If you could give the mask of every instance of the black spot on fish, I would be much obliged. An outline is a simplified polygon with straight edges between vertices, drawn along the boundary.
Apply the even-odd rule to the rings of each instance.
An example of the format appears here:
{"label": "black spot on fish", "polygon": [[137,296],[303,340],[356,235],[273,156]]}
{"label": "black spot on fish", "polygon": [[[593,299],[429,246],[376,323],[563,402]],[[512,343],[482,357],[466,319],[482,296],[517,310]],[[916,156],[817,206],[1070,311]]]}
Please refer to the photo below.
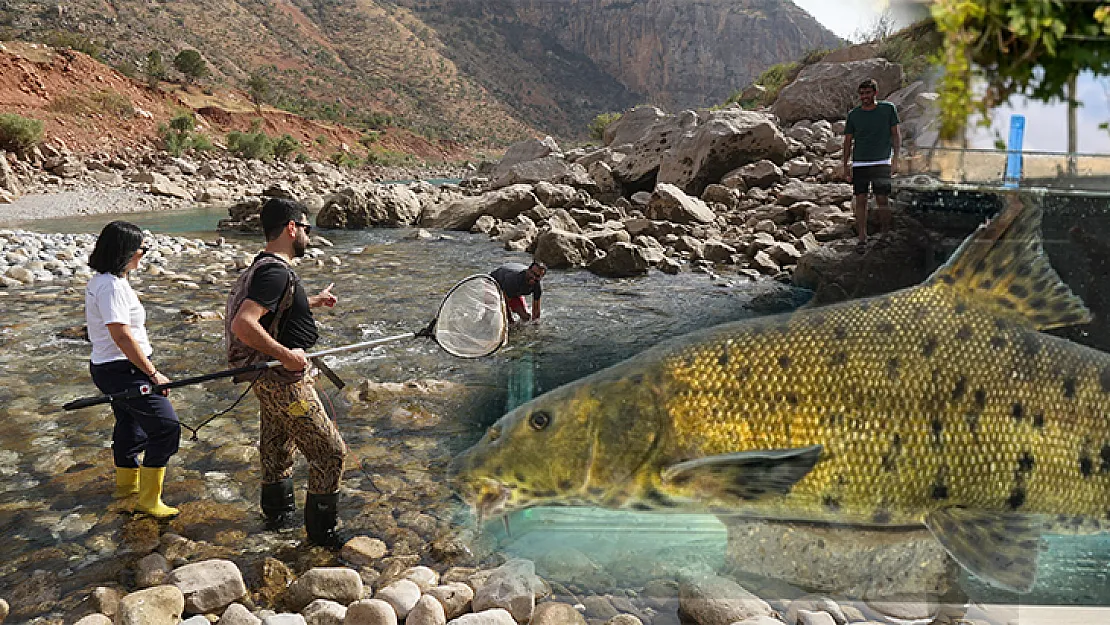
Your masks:
{"label": "black spot on fish", "polygon": [[922,352],[925,357],[930,357],[934,354],[938,344],[937,340],[934,336],[930,335],[926,339],[924,344],[922,348]]}
{"label": "black spot on fish", "polygon": [[964,414],[964,419],[971,434],[977,439],[979,431],[979,414],[970,412]]}
{"label": "black spot on fish", "polygon": [[1015,272],[1017,276],[1023,277],[1027,277],[1031,275],[1032,271],[1032,267],[1027,263],[1023,263],[1016,268]]}
{"label": "black spot on fish", "polygon": [[1004,319],[999,318],[994,321],[994,325],[998,330],[1003,331],[1007,330],[1011,324]]}
{"label": "black spot on fish", "polygon": [[1024,504],[1026,497],[1025,489],[1021,486],[1015,486],[1007,502],[1008,506],[1013,510],[1017,510]]}
{"label": "black spot on fish", "polygon": [[1110,393],[1110,365],[1102,369],[1099,375],[1100,390],[1104,393]]}
{"label": "black spot on fish", "polygon": [[692,354],[690,354],[684,357],[684,365],[687,367],[694,367],[696,360],[695,356]]}
{"label": "black spot on fish", "polygon": [[1020,472],[1027,473],[1033,469],[1035,462],[1034,456],[1028,451],[1023,451],[1018,460],[1018,471]]}
{"label": "black spot on fish", "polygon": [[902,444],[900,435],[896,433],[893,438],[888,453],[883,456],[881,464],[884,471],[889,472],[894,472],[897,468],[898,457],[901,452]]}
{"label": "black spot on fish", "polygon": [[572,486],[572,481],[564,479],[558,482],[558,488],[561,490],[569,490]]}
{"label": "black spot on fish", "polygon": [[1070,376],[1064,379],[1063,386],[1064,397],[1070,399],[1075,397],[1076,389],[1076,384],[1077,382],[1075,378]]}
{"label": "black spot on fish", "polygon": [[955,283],[955,279],[953,276],[946,274],[941,274],[938,279],[942,282],[946,284],[951,285]]}
{"label": "black spot on fish", "polygon": [[822,498],[822,505],[826,508],[831,511],[836,511],[840,509],[840,504],[839,500],[835,497],[831,495],[824,495]]}
{"label": "black spot on fish", "polygon": [[847,364],[848,358],[846,352],[842,351],[838,351],[833,354],[830,360],[830,364],[836,366],[842,366]]}
{"label": "black spot on fish", "polygon": [[981,259],[976,262],[973,269],[974,273],[983,273],[986,269],[986,264],[985,260]]}
{"label": "black spot on fish", "polygon": [[629,381],[637,385],[642,383],[644,379],[643,374],[635,374],[629,377]]}
{"label": "black spot on fish", "polygon": [[966,341],[972,338],[973,334],[970,325],[966,324],[961,325],[956,334],[956,338],[962,341]]}
{"label": "black spot on fish", "polygon": [[784,354],[779,356],[778,363],[782,369],[786,369],[790,367],[791,361],[789,355]]}
{"label": "black spot on fish", "polygon": [[899,360],[897,357],[893,357],[888,360],[886,373],[888,378],[896,381],[899,377]]}
{"label": "black spot on fish", "polygon": [[1040,353],[1041,345],[1039,341],[1033,333],[1026,333],[1021,337],[1022,345],[1022,353],[1027,357],[1033,357]]}
{"label": "black spot on fish", "polygon": [[973,396],[975,404],[981,409],[985,407],[986,403],[986,393],[984,389],[980,388],[974,391]]}
{"label": "black spot on fish", "polygon": [[541,498],[553,498],[557,495],[556,491],[547,490],[545,491],[536,491],[532,494],[536,497]]}
{"label": "black spot on fish", "polygon": [[662,493],[654,489],[650,489],[645,497],[654,505],[664,507],[673,507],[674,503]]}
{"label": "black spot on fish", "polygon": [[824,325],[827,321],[826,316],[822,314],[818,314],[813,316],[810,320],[810,325],[814,327],[819,327]]}
{"label": "black spot on fish", "polygon": [[883,298],[879,300],[879,307],[883,309],[889,309],[893,306],[890,298]]}
{"label": "black spot on fish", "polygon": [[1016,402],[1012,404],[1011,411],[1011,415],[1019,424],[1022,420],[1024,415],[1024,408],[1021,402]]}
{"label": "black spot on fish", "polygon": [[962,375],[957,379],[951,394],[951,399],[954,401],[961,399],[966,392],[966,379]]}
{"label": "black spot on fish", "polygon": [[979,288],[986,290],[989,290],[993,288],[993,281],[989,279],[984,279],[979,282]]}
{"label": "black spot on fish", "polygon": [[890,511],[883,508],[880,508],[875,511],[872,518],[872,522],[878,524],[886,524],[890,523],[892,517]]}
{"label": "black spot on fish", "polygon": [[934,445],[943,445],[943,433],[944,427],[940,417],[934,417],[931,424]]}
{"label": "black spot on fish", "polygon": [[[993,266],[991,271],[992,275],[995,279],[1000,278],[1004,275],[1006,269],[1005,268],[1002,263],[1000,263]],[[1002,260],[1005,262],[1005,259]]]}
{"label": "black spot on fish", "polygon": [[844,418],[843,414],[833,413],[828,416],[827,421],[829,427],[835,427],[839,425],[843,426]]}
{"label": "black spot on fish", "polygon": [[1006,339],[1000,336],[992,336],[990,340],[990,345],[994,348],[999,350],[1004,349],[1007,345]]}
{"label": "black spot on fish", "polygon": [[942,483],[934,483],[930,493],[931,498],[935,500],[942,500],[947,499],[949,495],[947,486]]}
{"label": "black spot on fish", "polygon": [[747,379],[751,376],[752,370],[750,366],[743,366],[738,370],[737,374],[737,378],[741,380]]}
{"label": "black spot on fish", "polygon": [[834,328],[834,337],[841,340],[846,338],[847,334],[846,329],[841,325],[839,325]]}
{"label": "black spot on fish", "polygon": [[718,358],[718,365],[724,367],[728,365],[729,360],[729,356],[727,350],[724,350]]}
{"label": "black spot on fish", "polygon": [[[1043,297],[1033,297],[1029,302],[1030,307],[1036,310],[1044,308],[1047,302]],[[1037,289],[1040,291],[1044,289]]]}
{"label": "black spot on fish", "polygon": [[886,334],[892,334],[895,329],[894,325],[888,321],[882,321],[876,326],[879,333]]}
{"label": "black spot on fish", "polygon": [[[1070,303],[1065,300],[1059,300],[1054,302],[1051,309],[1055,312],[1063,312],[1070,307]],[[1062,291],[1058,288],[1057,291],[1059,293]]]}
{"label": "black spot on fish", "polygon": [[640,502],[636,502],[631,505],[631,509],[638,511],[650,511],[654,509],[647,504]]}
{"label": "black spot on fish", "polygon": [[[605,493],[605,489],[600,487],[593,486],[587,489],[588,494],[595,497],[599,497]],[[672,481],[678,482],[677,479]],[[687,481],[689,478],[687,476]]]}
{"label": "black spot on fish", "polygon": [[799,401],[797,394],[792,392],[786,393],[784,398],[787,403],[791,405],[797,405]]}
{"label": "black spot on fish", "polygon": [[1110,473],[1110,443],[1103,445],[1100,454],[1101,463],[1100,470],[1101,473]]}
{"label": "black spot on fish", "polygon": [[1039,428],[1043,428],[1045,423],[1045,419],[1044,415],[1042,411],[1036,411],[1033,416],[1033,423],[1034,427]]}
{"label": "black spot on fish", "polygon": [[1028,296],[1029,292],[1027,288],[1024,285],[1016,283],[1010,283],[1008,290],[1009,292],[1016,297],[1020,298],[1024,298]]}
{"label": "black spot on fish", "polygon": [[996,303],[1003,307],[1011,310],[1016,308],[1016,304],[1008,298],[1004,296],[998,296],[994,298]]}
{"label": "black spot on fish", "polygon": [[966,312],[968,308],[967,304],[961,300],[956,303],[955,308],[955,312],[957,315],[962,314]]}
{"label": "black spot on fish", "polygon": [[523,483],[525,482],[525,478],[523,474],[518,472],[513,474],[513,478],[515,479],[517,483]]}
{"label": "black spot on fish", "polygon": [[1084,451],[1079,458],[1079,468],[1080,472],[1083,477],[1091,477],[1094,472],[1094,464],[1092,458]]}

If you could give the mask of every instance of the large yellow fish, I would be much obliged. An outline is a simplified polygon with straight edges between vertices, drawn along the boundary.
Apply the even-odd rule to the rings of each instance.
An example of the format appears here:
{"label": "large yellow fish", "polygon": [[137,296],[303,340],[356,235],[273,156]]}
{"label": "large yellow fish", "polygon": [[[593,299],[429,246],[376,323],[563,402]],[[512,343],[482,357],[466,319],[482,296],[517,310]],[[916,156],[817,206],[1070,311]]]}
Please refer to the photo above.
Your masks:
{"label": "large yellow fish", "polygon": [[1050,266],[1041,246],[1039,197],[1013,194],[1002,214],[970,235],[948,263],[921,285],[875,298],[722,325],[674,339],[605,370],[545,394],[505,415],[455,462],[461,487],[482,518],[536,505],[589,505],[640,510],[698,510],[760,518],[874,526],[926,526],[960,565],[994,585],[1026,593],[1034,583],[1039,537],[1046,523],[1066,521],[1097,531],[1110,525],[1110,355],[1037,331],[1090,321],[1090,313]]}

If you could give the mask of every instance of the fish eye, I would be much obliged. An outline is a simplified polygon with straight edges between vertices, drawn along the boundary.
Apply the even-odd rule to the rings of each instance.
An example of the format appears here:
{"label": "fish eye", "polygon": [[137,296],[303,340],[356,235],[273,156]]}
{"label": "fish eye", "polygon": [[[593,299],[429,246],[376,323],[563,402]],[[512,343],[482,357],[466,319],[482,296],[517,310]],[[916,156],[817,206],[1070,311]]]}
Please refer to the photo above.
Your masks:
{"label": "fish eye", "polygon": [[535,411],[529,417],[529,425],[535,430],[539,431],[545,429],[550,424],[552,419],[550,414],[545,411]]}
{"label": "fish eye", "polygon": [[493,442],[499,439],[501,434],[501,428],[497,426],[491,426],[488,430],[488,434],[490,442]]}

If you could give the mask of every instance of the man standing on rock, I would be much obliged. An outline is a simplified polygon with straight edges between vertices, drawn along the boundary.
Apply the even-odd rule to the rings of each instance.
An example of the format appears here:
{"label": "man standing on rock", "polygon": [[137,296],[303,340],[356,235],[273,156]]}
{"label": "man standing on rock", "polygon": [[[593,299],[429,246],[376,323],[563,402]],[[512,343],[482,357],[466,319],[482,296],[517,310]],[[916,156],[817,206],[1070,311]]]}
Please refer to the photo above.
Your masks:
{"label": "man standing on rock", "polygon": [[[536,320],[540,319],[542,289],[541,282],[546,273],[546,265],[534,260],[529,267],[519,263],[507,263],[493,270],[490,274],[498,284],[504,294],[510,313],[510,321],[514,314],[522,321]],[[532,298],[532,307],[530,312],[524,300],[524,296],[529,294]]]}
{"label": "man standing on rock", "polygon": [[315,344],[319,334],[310,308],[336,305],[337,299],[328,288],[309,298],[290,263],[305,252],[311,227],[307,220],[307,210],[301,203],[272,197],[262,205],[260,220],[268,244],[234,285],[228,300],[225,329],[229,362],[234,368],[267,359],[279,360],[282,365],[263,372],[252,384],[260,403],[260,455],[262,470],[261,506],[269,530],[293,525],[295,506],[292,478],[295,448],[307,459],[309,476],[304,518],[309,541],[328,548],[342,546],[336,530],[338,489],[348,449],[334,423],[328,417],[314,387],[315,369],[310,367],[304,351]]}
{"label": "man standing on rock", "polygon": [[895,106],[889,102],[876,100],[878,88],[875,80],[867,78],[857,87],[861,104],[849,111],[844,132],[843,153],[844,177],[853,185],[855,218],[858,238],[857,249],[861,252],[865,251],[867,238],[868,194],[874,192],[881,233],[887,232],[891,224],[891,212],[889,206],[892,172],[896,170],[901,145],[900,120]]}

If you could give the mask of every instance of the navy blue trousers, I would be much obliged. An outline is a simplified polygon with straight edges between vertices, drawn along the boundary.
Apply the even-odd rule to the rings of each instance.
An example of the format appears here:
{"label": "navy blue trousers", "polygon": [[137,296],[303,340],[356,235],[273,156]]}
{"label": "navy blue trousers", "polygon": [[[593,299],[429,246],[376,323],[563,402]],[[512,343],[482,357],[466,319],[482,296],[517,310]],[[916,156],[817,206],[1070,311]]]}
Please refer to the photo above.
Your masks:
{"label": "navy blue trousers", "polygon": [[[138,456],[144,452],[142,465],[151,468],[165,467],[171,457],[178,451],[181,428],[176,414],[169,399],[157,393],[130,399],[115,400],[111,402],[115,420],[112,448],[115,466],[123,468],[139,468]],[[127,360],[118,360],[98,365],[90,363],[90,372],[95,385],[103,394],[112,394],[152,383],[150,378]]]}

